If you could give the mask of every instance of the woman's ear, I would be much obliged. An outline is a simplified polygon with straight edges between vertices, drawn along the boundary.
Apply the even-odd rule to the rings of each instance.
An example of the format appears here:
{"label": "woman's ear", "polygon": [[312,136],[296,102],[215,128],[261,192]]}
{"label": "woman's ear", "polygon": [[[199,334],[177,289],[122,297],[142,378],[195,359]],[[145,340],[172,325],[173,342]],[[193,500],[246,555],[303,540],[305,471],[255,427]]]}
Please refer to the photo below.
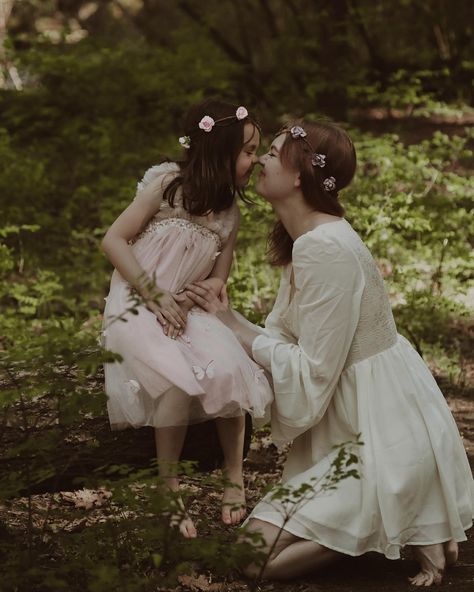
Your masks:
{"label": "woman's ear", "polygon": [[299,188],[301,186],[301,182],[300,173],[298,172],[295,177],[294,186],[295,188]]}

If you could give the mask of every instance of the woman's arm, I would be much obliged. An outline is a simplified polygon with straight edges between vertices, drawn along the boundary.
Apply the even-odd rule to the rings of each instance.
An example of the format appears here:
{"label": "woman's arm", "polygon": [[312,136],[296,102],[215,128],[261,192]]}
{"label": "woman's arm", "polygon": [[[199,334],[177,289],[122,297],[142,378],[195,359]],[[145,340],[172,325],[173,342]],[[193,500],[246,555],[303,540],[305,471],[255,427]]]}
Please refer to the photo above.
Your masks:
{"label": "woman's arm", "polygon": [[245,319],[241,321],[230,309],[225,284],[219,296],[215,292],[205,281],[190,285],[186,289],[186,296],[196,304],[208,312],[215,315],[232,330],[250,357],[252,357],[252,345],[254,340],[257,336],[261,335],[263,330]]}
{"label": "woman's arm", "polygon": [[359,319],[360,305],[365,283],[363,274],[354,254],[336,240],[321,234],[298,240],[293,251],[293,263],[295,274],[298,310],[294,330],[297,341],[290,341],[265,335],[257,336],[252,344],[253,358],[272,374],[275,393],[275,411],[272,415],[272,431],[278,441],[292,440],[318,423],[323,416],[331,400],[343,370]]}

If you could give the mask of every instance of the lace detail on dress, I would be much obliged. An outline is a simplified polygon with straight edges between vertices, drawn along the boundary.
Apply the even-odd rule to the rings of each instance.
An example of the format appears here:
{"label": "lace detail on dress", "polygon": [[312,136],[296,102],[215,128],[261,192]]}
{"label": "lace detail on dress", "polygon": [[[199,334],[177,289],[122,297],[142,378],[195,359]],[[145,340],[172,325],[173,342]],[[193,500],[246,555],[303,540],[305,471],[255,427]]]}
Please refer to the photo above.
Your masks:
{"label": "lace detail on dress", "polygon": [[219,249],[221,245],[220,237],[214,232],[208,228],[200,225],[188,220],[180,218],[171,217],[169,218],[159,219],[153,218],[151,222],[146,227],[134,240],[135,242],[147,234],[155,232],[158,228],[170,226],[187,229],[197,232],[205,238],[209,238],[215,241]]}
{"label": "lace detail on dress", "polygon": [[355,235],[356,241],[351,246],[360,263],[365,279],[365,288],[362,296],[359,320],[350,350],[345,364],[345,368],[370,357],[395,345],[398,337],[396,327],[388,297],[385,291],[383,279],[370,252],[357,235]]}
{"label": "lace detail on dress", "polygon": [[[160,222],[166,220],[174,220],[181,219],[190,223],[181,226],[198,230],[197,226],[207,231],[207,233],[202,235],[219,241],[219,248],[225,244],[229,237],[236,223],[236,205],[228,209],[218,213],[214,213],[207,216],[192,216],[183,206],[182,192],[179,188],[175,194],[173,207],[171,207],[167,200],[162,200],[161,206],[158,212],[148,223],[141,233],[132,241],[133,243],[143,236],[147,235],[163,226]],[[147,185],[156,177],[165,173],[173,174],[179,172],[179,165],[171,162],[155,166],[147,170],[141,182],[138,183],[138,190],[142,190]],[[177,225],[175,222],[170,225]]]}

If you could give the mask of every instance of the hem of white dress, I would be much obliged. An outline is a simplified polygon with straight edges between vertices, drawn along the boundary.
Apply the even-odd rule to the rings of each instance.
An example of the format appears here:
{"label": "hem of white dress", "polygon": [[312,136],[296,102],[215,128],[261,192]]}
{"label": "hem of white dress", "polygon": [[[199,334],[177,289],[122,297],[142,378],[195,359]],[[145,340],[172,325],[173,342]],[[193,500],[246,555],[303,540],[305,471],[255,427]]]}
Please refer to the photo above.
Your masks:
{"label": "hem of white dress", "polygon": [[[324,547],[348,556],[354,557],[358,557],[370,552],[376,552],[381,554],[390,560],[396,560],[400,559],[400,549],[406,546],[424,546],[444,543],[453,540],[458,543],[465,542],[468,536],[443,538],[440,540],[421,542],[414,542],[398,543],[392,542],[387,544],[387,548],[389,547],[395,552],[389,555],[379,547],[369,547],[360,552],[349,551],[338,546],[324,541],[318,536],[309,537],[289,522],[283,526],[281,521],[265,512],[258,514],[252,513],[243,524],[245,527],[251,519],[257,519],[269,523],[290,533],[299,538],[317,543]],[[464,532],[473,526],[472,520],[469,525],[463,527]],[[299,524],[294,516],[292,519],[293,523]]]}
{"label": "hem of white dress", "polygon": [[[340,548],[338,546],[322,541],[319,537],[315,536],[310,539],[307,535],[303,535],[298,529],[294,528],[288,523],[283,526],[278,520],[271,517],[265,516],[265,514],[253,515],[249,517],[249,520],[256,519],[269,523],[290,533],[299,538],[317,543],[324,547],[348,556],[355,557],[363,555],[369,552],[377,552],[385,554],[377,548],[369,548],[359,553]],[[397,557],[389,557],[389,559],[399,559],[400,555]]]}

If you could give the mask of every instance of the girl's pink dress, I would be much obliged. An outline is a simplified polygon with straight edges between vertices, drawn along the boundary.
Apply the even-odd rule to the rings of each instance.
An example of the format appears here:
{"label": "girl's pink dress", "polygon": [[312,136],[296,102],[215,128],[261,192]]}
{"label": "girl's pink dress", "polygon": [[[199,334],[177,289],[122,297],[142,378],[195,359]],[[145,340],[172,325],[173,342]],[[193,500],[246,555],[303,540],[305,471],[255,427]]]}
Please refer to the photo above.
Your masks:
{"label": "girl's pink dress", "polygon": [[[108,396],[108,411],[112,429],[144,426],[165,427],[199,422],[215,417],[234,417],[249,411],[254,417],[264,417],[266,406],[272,401],[272,391],[263,371],[246,353],[230,329],[214,316],[195,307],[188,314],[184,335],[173,340],[165,335],[155,316],[142,305],[138,305],[138,315],[126,311],[132,306],[130,285],[114,270],[104,312],[103,343],[106,349],[120,354],[124,361],[105,364],[105,389]],[[182,206],[182,201],[178,192],[172,209],[164,199],[159,211],[133,241],[132,248],[135,256],[146,273],[155,279],[157,286],[175,293],[189,283],[205,279],[211,273],[216,258],[228,239],[236,221],[236,207],[207,217],[192,216]],[[167,175],[170,181],[179,169],[176,163],[164,163],[149,170],[138,187],[139,191],[157,175]],[[125,313],[126,322],[113,319]]]}

